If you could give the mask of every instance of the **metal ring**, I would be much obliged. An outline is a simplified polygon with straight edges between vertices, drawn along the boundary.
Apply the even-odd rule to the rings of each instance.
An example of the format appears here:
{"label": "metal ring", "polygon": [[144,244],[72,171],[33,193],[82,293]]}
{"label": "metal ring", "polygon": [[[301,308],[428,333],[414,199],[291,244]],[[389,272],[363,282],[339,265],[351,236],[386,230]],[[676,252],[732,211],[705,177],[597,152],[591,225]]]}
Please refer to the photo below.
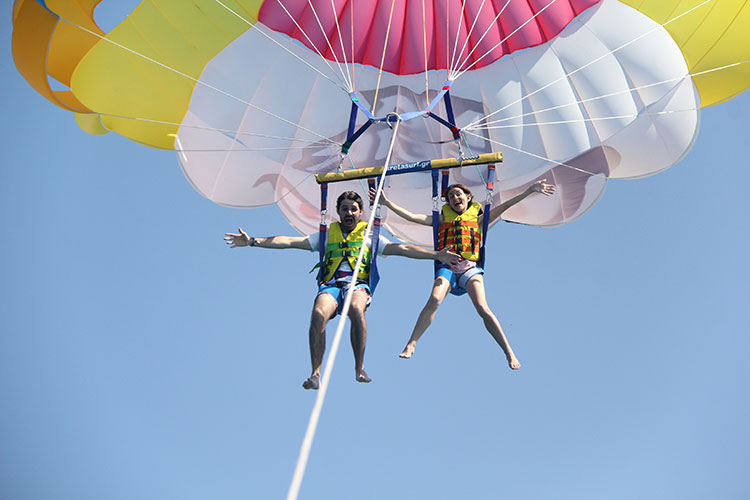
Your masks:
{"label": "metal ring", "polygon": [[402,119],[399,114],[395,112],[392,112],[385,115],[385,122],[389,128],[393,129],[390,118],[393,116],[397,117],[396,118],[395,122],[399,122],[403,120]]}

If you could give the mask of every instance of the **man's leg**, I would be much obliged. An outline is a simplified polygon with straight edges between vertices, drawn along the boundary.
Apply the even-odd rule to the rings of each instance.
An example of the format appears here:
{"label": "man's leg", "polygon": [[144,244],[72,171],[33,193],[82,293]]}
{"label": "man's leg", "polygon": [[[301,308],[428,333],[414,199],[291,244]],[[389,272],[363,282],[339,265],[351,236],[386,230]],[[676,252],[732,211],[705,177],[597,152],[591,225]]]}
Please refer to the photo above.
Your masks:
{"label": "man's leg", "polygon": [[399,356],[406,359],[410,358],[414,353],[417,342],[432,322],[439,306],[445,298],[451,289],[449,281],[442,276],[438,276],[435,280],[430,297],[421,312],[419,316],[407,345]]}
{"label": "man's leg", "polygon": [[321,367],[326,344],[325,333],[325,329],[328,321],[334,314],[338,306],[336,299],[328,293],[320,293],[315,300],[311,316],[309,332],[309,341],[312,369],[311,376],[303,382],[303,388],[317,390],[319,387]]}
{"label": "man's leg", "polygon": [[506,358],[511,369],[515,370],[520,368],[521,364],[516,357],[506,337],[498,320],[487,304],[483,276],[479,274],[472,277],[467,283],[465,288],[472,301],[472,303],[482,319],[487,330],[504,351]]}
{"label": "man's leg", "polygon": [[355,364],[355,377],[358,382],[367,383],[371,382],[364,368],[364,359],[367,335],[367,327],[365,317],[365,313],[370,295],[363,289],[355,289],[353,293],[350,309],[348,315],[351,325],[350,335]]}

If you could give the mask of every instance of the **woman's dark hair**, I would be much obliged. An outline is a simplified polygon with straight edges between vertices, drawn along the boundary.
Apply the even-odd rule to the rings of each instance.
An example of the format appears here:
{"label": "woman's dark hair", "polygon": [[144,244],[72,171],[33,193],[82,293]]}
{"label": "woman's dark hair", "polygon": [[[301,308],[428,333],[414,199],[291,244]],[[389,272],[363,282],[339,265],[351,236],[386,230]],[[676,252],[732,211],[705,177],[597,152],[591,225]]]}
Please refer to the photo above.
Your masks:
{"label": "woman's dark hair", "polygon": [[461,189],[469,198],[469,202],[473,201],[473,195],[469,188],[464,185],[459,183],[456,183],[451,185],[446,189],[445,194],[446,199],[451,190],[455,188]]}
{"label": "woman's dark hair", "polygon": [[344,192],[337,198],[336,207],[337,213],[339,210],[341,205],[344,200],[349,200],[353,201],[357,203],[360,210],[363,210],[363,203],[362,199],[358,193],[351,191]]}

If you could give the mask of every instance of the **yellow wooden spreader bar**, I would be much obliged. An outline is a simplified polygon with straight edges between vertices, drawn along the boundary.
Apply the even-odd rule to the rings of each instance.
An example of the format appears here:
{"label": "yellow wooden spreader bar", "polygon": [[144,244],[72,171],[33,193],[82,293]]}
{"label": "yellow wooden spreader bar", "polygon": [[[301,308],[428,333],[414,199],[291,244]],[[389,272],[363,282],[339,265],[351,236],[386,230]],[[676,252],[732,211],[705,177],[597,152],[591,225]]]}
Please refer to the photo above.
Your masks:
{"label": "yellow wooden spreader bar", "polygon": [[[450,158],[431,160],[393,165],[389,166],[386,175],[394,175],[419,171],[424,171],[434,169],[445,169],[484,164],[502,162],[503,158],[501,152],[495,152],[462,159]],[[382,166],[354,169],[338,173],[331,173],[315,174],[316,181],[320,184],[367,178],[381,176],[384,167]]]}

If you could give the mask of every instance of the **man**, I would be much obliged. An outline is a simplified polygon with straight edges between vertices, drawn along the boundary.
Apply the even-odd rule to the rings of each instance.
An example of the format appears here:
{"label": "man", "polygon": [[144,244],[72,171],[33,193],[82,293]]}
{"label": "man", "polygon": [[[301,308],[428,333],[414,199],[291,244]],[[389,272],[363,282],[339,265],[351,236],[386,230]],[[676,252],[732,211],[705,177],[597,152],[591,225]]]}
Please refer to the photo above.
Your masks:
{"label": "man", "polygon": [[[319,290],[314,302],[309,331],[309,339],[312,370],[310,377],[303,382],[304,389],[319,389],[321,367],[325,348],[325,329],[328,321],[340,313],[352,280],[352,274],[360,248],[365,245],[365,265],[355,281],[354,290],[348,315],[351,323],[350,333],[355,363],[355,377],[358,382],[367,383],[371,381],[364,368],[364,356],[367,332],[365,313],[371,299],[370,289],[368,284],[371,241],[363,241],[367,223],[360,220],[363,213],[363,201],[356,192],[348,191],[338,196],[336,208],[340,221],[332,223],[327,234],[327,242],[320,242],[319,232],[306,236],[296,236],[250,237],[239,227],[239,233],[226,233],[224,239],[231,248],[247,246],[280,249],[294,248],[310,251],[319,251],[319,245],[326,245],[326,252],[319,280]],[[412,245],[392,243],[381,235],[378,242],[378,255],[398,255],[414,259],[437,260],[445,264],[457,264],[460,256],[445,249],[438,252]]]}

